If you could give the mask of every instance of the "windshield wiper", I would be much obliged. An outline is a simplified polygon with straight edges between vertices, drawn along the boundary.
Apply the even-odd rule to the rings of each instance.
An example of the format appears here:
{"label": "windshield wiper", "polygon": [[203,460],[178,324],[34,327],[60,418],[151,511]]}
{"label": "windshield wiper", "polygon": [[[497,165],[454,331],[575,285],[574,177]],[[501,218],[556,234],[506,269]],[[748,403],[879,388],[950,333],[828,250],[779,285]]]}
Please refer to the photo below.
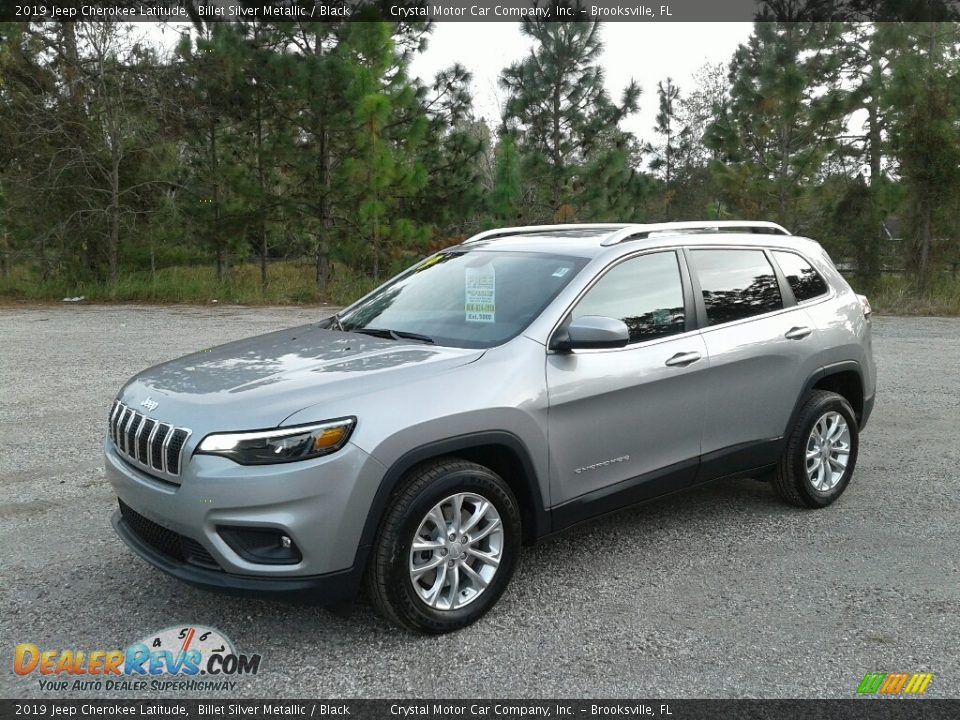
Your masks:
{"label": "windshield wiper", "polygon": [[369,327],[349,330],[352,332],[367,334],[373,336],[396,340],[408,339],[422,342],[430,344],[435,344],[435,342],[431,337],[417,333],[381,328],[373,328]]}

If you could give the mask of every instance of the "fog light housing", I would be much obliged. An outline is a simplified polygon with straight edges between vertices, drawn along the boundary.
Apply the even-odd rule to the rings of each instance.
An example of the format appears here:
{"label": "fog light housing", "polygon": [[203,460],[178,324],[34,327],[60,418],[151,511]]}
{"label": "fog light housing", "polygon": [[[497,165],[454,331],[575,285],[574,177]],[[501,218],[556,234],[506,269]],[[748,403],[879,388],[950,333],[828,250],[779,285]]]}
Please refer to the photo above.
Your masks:
{"label": "fog light housing", "polygon": [[253,563],[278,565],[283,564],[296,564],[302,561],[302,553],[287,531],[275,528],[232,526],[218,526],[217,531],[227,544],[243,559]]}

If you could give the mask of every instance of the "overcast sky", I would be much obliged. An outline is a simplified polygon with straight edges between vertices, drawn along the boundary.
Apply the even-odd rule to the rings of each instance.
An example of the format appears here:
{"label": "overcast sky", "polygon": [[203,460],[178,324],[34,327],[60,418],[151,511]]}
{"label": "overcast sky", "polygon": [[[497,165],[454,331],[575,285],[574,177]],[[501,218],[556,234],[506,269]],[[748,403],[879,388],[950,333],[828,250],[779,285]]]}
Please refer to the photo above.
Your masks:
{"label": "overcast sky", "polygon": [[[719,22],[713,23],[676,22],[660,23],[634,22],[609,22],[600,26],[605,49],[601,60],[608,90],[615,101],[619,101],[622,90],[632,78],[641,84],[640,111],[623,124],[640,139],[651,139],[657,108],[657,83],[670,76],[682,91],[691,89],[693,74],[705,63],[728,62],[738,45],[746,41],[752,31],[752,23]],[[504,94],[498,85],[498,77],[504,67],[524,57],[529,51],[532,43],[521,35],[519,22],[436,22],[426,51],[415,58],[411,72],[430,84],[437,72],[459,61],[473,74],[474,111],[494,128],[498,123]],[[155,25],[146,29],[146,34],[161,45],[170,47],[177,37],[170,27]]]}
{"label": "overcast sky", "polygon": [[[657,109],[657,83],[669,76],[683,90],[690,88],[692,75],[706,62],[728,62],[738,45],[746,41],[752,29],[752,23],[699,23],[681,22],[660,24],[639,22],[613,22],[602,25],[601,32],[605,48],[602,60],[608,90],[616,101],[632,77],[642,86],[639,112],[623,125],[642,139],[651,137]],[[412,72],[428,83],[438,71],[458,61],[473,74],[475,113],[494,125],[498,120],[504,95],[497,82],[501,69],[525,56],[532,44],[521,35],[519,23],[495,22],[478,23],[456,22],[437,22],[434,26],[427,51],[418,56],[413,63]]]}

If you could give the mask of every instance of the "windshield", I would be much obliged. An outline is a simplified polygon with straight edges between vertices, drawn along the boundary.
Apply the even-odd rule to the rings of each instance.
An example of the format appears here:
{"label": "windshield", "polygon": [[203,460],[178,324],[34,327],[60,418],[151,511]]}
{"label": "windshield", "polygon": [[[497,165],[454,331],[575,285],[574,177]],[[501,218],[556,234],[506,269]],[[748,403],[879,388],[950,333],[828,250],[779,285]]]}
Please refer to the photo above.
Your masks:
{"label": "windshield", "polygon": [[586,263],[585,258],[539,253],[478,251],[450,251],[429,257],[340,316],[340,327],[345,331],[367,332],[385,337],[411,339],[458,347],[491,347],[507,341],[525,329]]}

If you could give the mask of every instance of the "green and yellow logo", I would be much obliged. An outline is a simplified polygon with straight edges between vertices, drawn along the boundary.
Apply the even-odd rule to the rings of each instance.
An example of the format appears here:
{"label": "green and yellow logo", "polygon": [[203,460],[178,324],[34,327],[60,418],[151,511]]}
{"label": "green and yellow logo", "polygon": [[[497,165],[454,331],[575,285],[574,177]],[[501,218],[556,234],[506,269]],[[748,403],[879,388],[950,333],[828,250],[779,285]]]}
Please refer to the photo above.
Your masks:
{"label": "green and yellow logo", "polygon": [[858,694],[923,694],[933,678],[933,673],[907,673],[866,673],[856,690]]}

